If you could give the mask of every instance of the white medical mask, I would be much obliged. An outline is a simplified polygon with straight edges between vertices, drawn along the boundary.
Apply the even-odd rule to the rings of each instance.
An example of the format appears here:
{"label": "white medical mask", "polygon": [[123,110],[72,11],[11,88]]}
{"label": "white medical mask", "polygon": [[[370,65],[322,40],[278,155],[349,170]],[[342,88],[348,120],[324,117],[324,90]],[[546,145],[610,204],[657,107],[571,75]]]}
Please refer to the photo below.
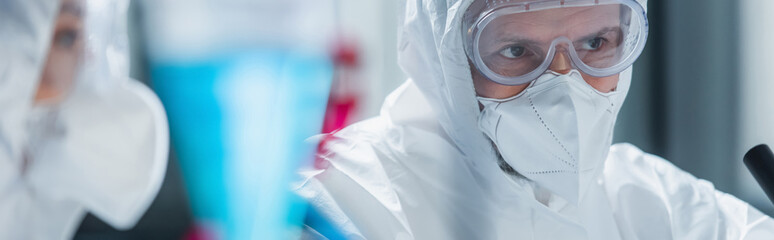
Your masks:
{"label": "white medical mask", "polygon": [[577,204],[592,181],[600,173],[611,144],[614,124],[625,95],[618,89],[609,93],[599,92],[584,81],[580,73],[574,70],[564,75],[553,72],[547,72],[534,81],[521,94],[505,99],[477,98],[484,107],[479,116],[479,127],[494,143],[505,161],[520,174],[568,201]]}
{"label": "white medical mask", "polygon": [[86,87],[76,89],[61,104],[47,106],[35,105],[27,115],[27,140],[24,166],[25,183],[41,193],[41,197],[71,201],[81,205],[91,213],[114,226],[121,228],[132,226],[150,204],[164,177],[168,145],[168,132],[165,116],[160,102],[149,88],[136,81],[128,81],[123,84],[98,91]]}

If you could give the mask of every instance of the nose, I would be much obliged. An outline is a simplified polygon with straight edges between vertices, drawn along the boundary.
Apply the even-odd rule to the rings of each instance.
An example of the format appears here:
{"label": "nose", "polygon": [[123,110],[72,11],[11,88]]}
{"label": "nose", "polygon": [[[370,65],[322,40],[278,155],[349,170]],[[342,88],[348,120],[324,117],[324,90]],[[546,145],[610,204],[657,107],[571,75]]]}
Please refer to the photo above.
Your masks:
{"label": "nose", "polygon": [[565,51],[557,51],[549,67],[550,70],[560,74],[565,74],[569,73],[572,69],[572,65],[569,57]]}

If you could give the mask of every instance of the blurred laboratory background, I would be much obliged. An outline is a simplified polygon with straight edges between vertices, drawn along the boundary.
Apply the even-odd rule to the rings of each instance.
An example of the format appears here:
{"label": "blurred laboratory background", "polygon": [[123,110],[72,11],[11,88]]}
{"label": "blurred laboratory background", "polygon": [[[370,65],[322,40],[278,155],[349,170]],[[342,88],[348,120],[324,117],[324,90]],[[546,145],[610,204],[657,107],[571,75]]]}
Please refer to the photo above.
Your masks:
{"label": "blurred laboratory background", "polygon": [[[774,144],[774,93],[774,78],[768,65],[774,53],[774,14],[774,1],[758,0],[729,1],[725,0],[649,0],[648,11],[650,34],[645,51],[636,64],[631,89],[616,127],[615,142],[630,142],[649,152],[663,157],[696,176],[710,181],[720,190],[735,195],[770,215],[774,214],[774,208],[742,163],[742,157],[748,149],[760,143]],[[326,117],[324,132],[328,132],[350,123],[377,115],[384,97],[406,79],[396,62],[398,3],[391,0],[336,0],[331,2],[330,13],[334,24],[326,44],[333,67],[333,81],[328,99],[328,115],[332,110],[338,115]],[[118,231],[89,215],[83,222],[75,239],[197,239],[198,234],[183,170],[177,156],[174,138],[165,181],[153,205],[134,229],[127,231]],[[149,45],[158,30],[148,30],[155,1],[133,1],[130,8],[130,35],[132,47],[132,76],[158,90],[161,86],[154,86],[153,76],[159,76],[154,71],[150,58],[154,48]]]}

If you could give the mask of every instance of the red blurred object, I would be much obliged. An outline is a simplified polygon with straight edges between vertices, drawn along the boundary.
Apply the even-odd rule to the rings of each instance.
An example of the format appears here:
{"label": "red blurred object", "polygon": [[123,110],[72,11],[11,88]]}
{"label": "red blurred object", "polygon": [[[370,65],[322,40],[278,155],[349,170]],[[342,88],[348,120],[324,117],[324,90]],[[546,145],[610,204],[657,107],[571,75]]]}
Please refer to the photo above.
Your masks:
{"label": "red blurred object", "polygon": [[323,125],[323,133],[330,133],[340,129],[344,127],[349,124],[349,121],[358,104],[358,98],[355,96],[341,96],[339,97],[330,99],[327,106],[326,111],[325,117]]}
{"label": "red blurred object", "polygon": [[[322,132],[327,135],[320,142],[318,146],[318,153],[323,150],[325,143],[333,137],[332,133],[345,127],[351,123],[353,117],[356,113],[360,103],[360,74],[359,76],[360,58],[359,49],[355,41],[340,38],[335,46],[332,54],[334,65],[334,78],[332,84],[324,119]],[[324,168],[324,164],[321,159],[316,158],[314,164],[316,168]]]}
{"label": "red blurred object", "polygon": [[190,227],[183,237],[184,240],[216,240],[215,234],[210,230],[202,225],[196,224],[195,224],[191,227]]}
{"label": "red blurred object", "polygon": [[336,45],[333,52],[334,68],[334,78],[332,84],[323,125],[323,133],[329,133],[342,128],[349,124],[352,116],[353,116],[360,102],[358,83],[359,83],[359,55],[357,45],[352,41],[340,40]]}
{"label": "red blurred object", "polygon": [[359,55],[357,45],[352,41],[340,40],[334,49],[333,58],[334,56],[334,62],[337,66],[341,66],[358,67],[359,63]]}

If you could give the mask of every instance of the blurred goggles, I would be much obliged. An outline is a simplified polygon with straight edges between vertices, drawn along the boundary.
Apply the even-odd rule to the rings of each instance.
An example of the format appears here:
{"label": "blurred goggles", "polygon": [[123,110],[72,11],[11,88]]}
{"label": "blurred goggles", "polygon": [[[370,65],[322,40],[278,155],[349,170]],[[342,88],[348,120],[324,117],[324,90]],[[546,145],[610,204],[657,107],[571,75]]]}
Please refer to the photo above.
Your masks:
{"label": "blurred goggles", "polygon": [[[506,85],[519,85],[528,83],[537,78],[549,68],[556,54],[564,54],[569,57],[572,67],[594,77],[610,76],[621,72],[633,64],[644,48],[648,32],[648,22],[643,7],[634,0],[553,0],[531,1],[505,0],[488,0],[480,3],[480,14],[464,17],[465,47],[469,59],[482,74],[492,81]],[[473,11],[473,5],[467,11]]]}

